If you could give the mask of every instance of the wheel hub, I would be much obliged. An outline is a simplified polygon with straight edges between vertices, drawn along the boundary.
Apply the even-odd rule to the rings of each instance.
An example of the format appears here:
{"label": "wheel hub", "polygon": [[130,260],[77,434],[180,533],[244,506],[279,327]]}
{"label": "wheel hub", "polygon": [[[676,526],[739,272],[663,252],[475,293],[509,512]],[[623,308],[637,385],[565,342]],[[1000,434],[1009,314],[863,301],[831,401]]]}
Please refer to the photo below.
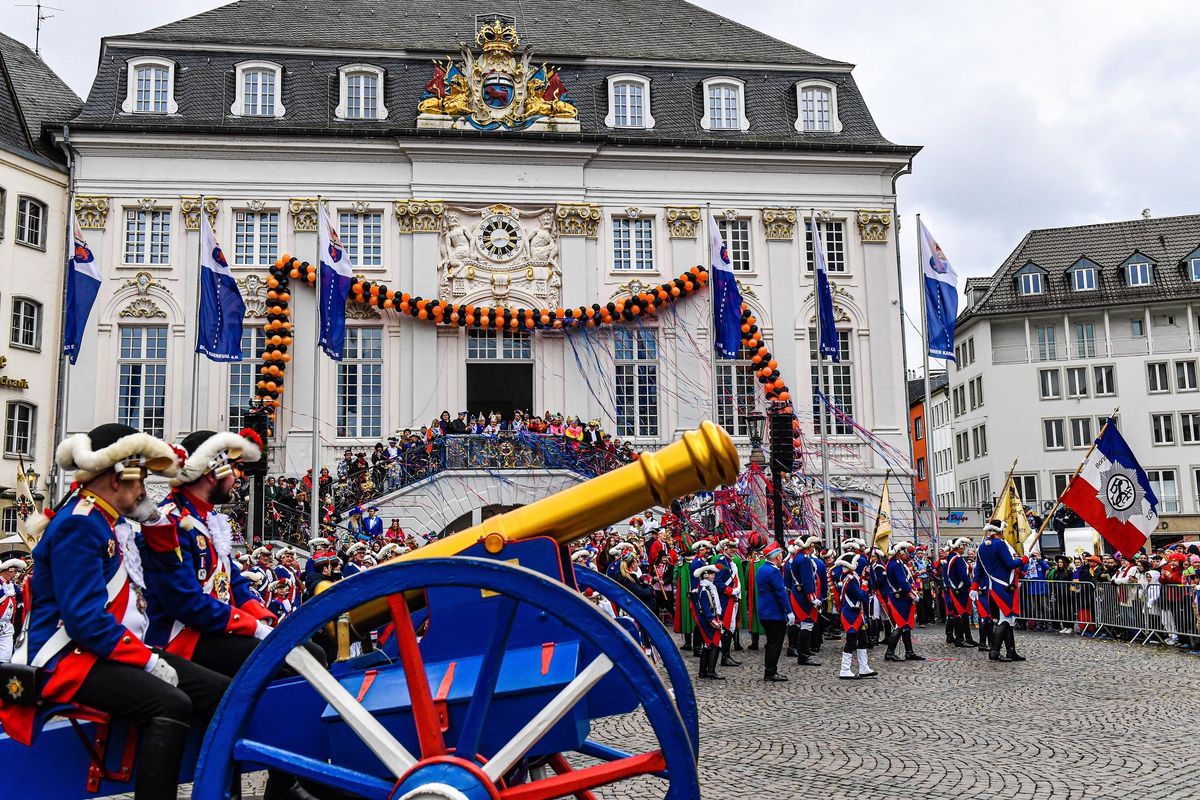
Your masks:
{"label": "wheel hub", "polygon": [[402,778],[391,796],[397,800],[495,800],[499,797],[494,785],[477,765],[454,756],[446,756],[423,760]]}

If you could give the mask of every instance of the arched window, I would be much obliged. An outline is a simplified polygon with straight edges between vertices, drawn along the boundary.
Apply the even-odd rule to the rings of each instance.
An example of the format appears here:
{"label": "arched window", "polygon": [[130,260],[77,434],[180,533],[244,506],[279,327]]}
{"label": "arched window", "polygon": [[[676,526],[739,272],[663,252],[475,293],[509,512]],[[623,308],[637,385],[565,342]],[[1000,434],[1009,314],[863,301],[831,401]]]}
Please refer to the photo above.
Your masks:
{"label": "arched window", "polygon": [[20,297],[12,297],[12,309],[10,343],[14,346],[22,348],[36,350],[40,349],[40,344],[42,324],[42,308],[41,304],[31,299]]}
{"label": "arched window", "polygon": [[704,113],[700,123],[703,130],[722,130],[743,131],[748,130],[750,126],[745,114],[744,83],[736,78],[724,77],[707,78],[703,83]]}
{"label": "arched window", "polygon": [[126,113],[149,114],[177,114],[178,108],[174,95],[174,81],[175,63],[169,60],[152,57],[140,57],[128,61],[127,88],[126,97],[122,105],[122,111]]}
{"label": "arched window", "polygon": [[795,127],[798,132],[825,132],[836,133],[841,131],[842,127],[838,116],[837,103],[837,88],[835,84],[825,81],[804,81],[796,85],[798,112]]}
{"label": "arched window", "polygon": [[335,111],[335,116],[340,119],[351,119],[382,120],[387,118],[388,112],[384,104],[384,73],[381,68],[370,65],[356,64],[339,68],[340,101]]}
{"label": "arched window", "polygon": [[37,407],[31,403],[20,401],[11,401],[6,406],[4,437],[4,455],[9,456],[22,456],[32,458],[36,443]]}
{"label": "arched window", "polygon": [[608,80],[608,113],[604,123],[611,128],[623,128],[652,129],[655,123],[651,113],[650,96],[650,79],[634,74],[611,75]]}
{"label": "arched window", "polygon": [[281,100],[282,78],[282,69],[279,65],[269,62],[245,62],[237,65],[235,85],[236,94],[234,102],[231,107],[231,113],[236,116],[282,117],[286,113]]}

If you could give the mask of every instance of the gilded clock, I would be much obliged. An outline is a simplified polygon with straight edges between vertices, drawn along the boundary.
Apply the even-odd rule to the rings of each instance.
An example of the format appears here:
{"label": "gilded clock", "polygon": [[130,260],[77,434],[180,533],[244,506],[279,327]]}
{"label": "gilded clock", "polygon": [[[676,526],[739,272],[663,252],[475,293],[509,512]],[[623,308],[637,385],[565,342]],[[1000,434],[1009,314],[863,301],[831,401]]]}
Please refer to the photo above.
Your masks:
{"label": "gilded clock", "polygon": [[479,249],[484,255],[496,261],[507,261],[516,257],[523,248],[525,235],[519,221],[506,214],[495,214],[486,217],[478,224],[476,235],[476,242]]}

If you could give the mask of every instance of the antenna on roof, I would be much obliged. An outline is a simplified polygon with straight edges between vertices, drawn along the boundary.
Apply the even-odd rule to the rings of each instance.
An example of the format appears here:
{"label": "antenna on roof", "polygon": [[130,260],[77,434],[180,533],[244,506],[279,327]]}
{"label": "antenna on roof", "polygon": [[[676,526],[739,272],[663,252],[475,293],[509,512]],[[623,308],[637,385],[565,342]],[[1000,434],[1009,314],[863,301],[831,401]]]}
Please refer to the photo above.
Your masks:
{"label": "antenna on roof", "polygon": [[34,4],[18,4],[14,7],[33,7],[36,9],[35,46],[34,51],[36,55],[40,55],[40,32],[43,21],[53,18],[56,15],[48,15],[43,13],[44,10],[60,11],[64,11],[64,9],[49,6],[39,2]]}

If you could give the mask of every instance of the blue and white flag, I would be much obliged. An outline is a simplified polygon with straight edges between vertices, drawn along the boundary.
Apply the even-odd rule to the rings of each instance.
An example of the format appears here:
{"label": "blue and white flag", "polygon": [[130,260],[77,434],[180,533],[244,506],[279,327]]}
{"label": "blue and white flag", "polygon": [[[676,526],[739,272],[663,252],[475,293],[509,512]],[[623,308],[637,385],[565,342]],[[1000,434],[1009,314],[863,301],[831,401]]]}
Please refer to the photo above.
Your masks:
{"label": "blue and white flag", "polygon": [[716,352],[720,358],[737,359],[742,343],[741,323],[742,313],[742,297],[732,270],[728,252],[715,219],[710,213],[710,276],[713,286],[713,308]]}
{"label": "blue and white flag", "polygon": [[319,289],[320,293],[319,310],[320,321],[319,332],[319,345],[332,360],[339,361],[343,358],[345,334],[346,302],[353,275],[353,267],[348,253],[342,244],[337,231],[331,224],[324,206],[319,207]]}
{"label": "blue and white flag", "polygon": [[241,361],[243,357],[241,347],[242,331],[246,308],[235,279],[217,242],[207,215],[200,213],[200,287],[198,325],[195,352],[203,354],[212,361]]}
{"label": "blue and white flag", "polygon": [[63,353],[72,365],[76,363],[81,347],[87,321],[102,283],[100,267],[87,243],[77,222],[72,217],[73,237],[73,249],[67,263],[67,279],[63,342]]}
{"label": "blue and white flag", "polygon": [[814,215],[811,219],[812,245],[815,270],[817,311],[819,326],[819,356],[828,356],[833,363],[840,363],[839,337],[836,327],[832,296],[829,280],[826,252],[820,234],[819,225]]}
{"label": "blue and white flag", "polygon": [[955,326],[958,308],[957,274],[940,247],[923,223],[919,222],[919,253],[922,267],[926,312],[927,341],[929,357],[955,361],[954,350]]}

